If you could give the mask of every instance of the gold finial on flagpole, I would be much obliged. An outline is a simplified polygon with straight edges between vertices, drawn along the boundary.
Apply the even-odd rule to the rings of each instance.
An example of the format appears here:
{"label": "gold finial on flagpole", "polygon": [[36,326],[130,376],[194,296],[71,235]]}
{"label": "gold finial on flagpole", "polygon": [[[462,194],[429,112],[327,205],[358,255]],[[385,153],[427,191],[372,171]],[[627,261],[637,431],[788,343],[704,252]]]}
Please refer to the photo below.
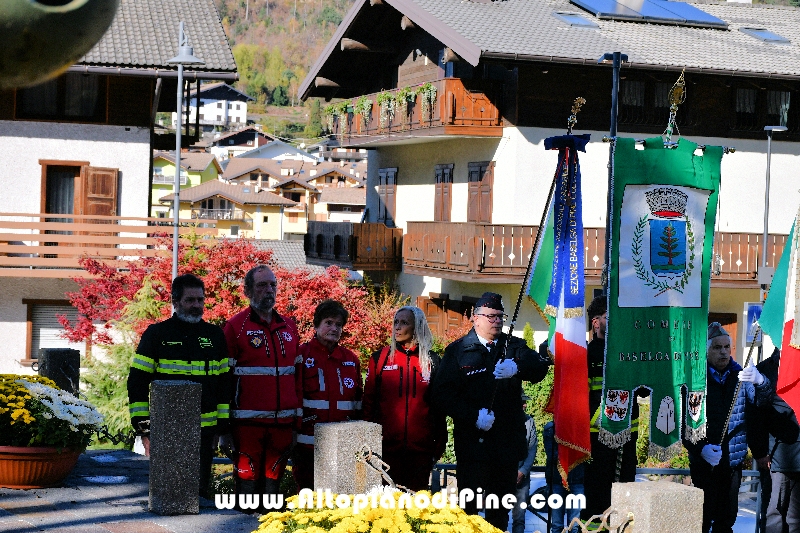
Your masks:
{"label": "gold finial on flagpole", "polygon": [[574,126],[577,122],[577,115],[580,111],[582,106],[586,103],[585,99],[581,97],[577,97],[574,101],[571,111],[571,115],[568,119],[568,129],[567,133],[572,135],[572,130]]}
{"label": "gold finial on flagpole", "polygon": [[678,106],[684,103],[686,98],[686,86],[684,77],[685,71],[684,67],[678,79],[669,91],[668,98],[670,105],[670,112],[667,126],[662,135],[665,145],[674,145],[671,140],[673,131],[677,131],[678,135],[680,135],[676,122],[676,115],[678,110]]}

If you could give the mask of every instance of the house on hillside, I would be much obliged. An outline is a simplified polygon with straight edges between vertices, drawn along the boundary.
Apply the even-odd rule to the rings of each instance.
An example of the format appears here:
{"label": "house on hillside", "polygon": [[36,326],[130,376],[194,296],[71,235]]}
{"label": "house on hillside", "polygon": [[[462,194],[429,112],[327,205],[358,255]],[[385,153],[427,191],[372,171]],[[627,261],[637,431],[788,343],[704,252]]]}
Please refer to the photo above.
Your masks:
{"label": "house on hillside", "polygon": [[[222,82],[202,83],[198,89],[193,90],[188,100],[188,121],[193,124],[198,123],[203,132],[218,129],[238,128],[247,125],[247,104],[255,99],[237,90],[229,84]],[[185,98],[182,104],[182,112],[185,116],[187,110],[187,102]],[[173,129],[177,122],[176,113],[172,113],[172,123]]]}
{"label": "house on hillside", "polygon": [[[567,0],[486,2],[454,0],[393,0],[389,2],[356,1],[301,85],[300,97],[344,98],[355,104],[362,96],[374,103],[366,116],[347,111],[334,117],[334,131],[342,147],[369,150],[365,225],[351,224],[309,222],[307,246],[308,253],[377,269],[396,265],[400,289],[425,309],[434,332],[441,333],[486,290],[502,293],[509,309],[516,300],[556,164],[557,153],[544,150],[544,138],[564,134],[573,99],[586,97],[575,131],[592,135],[582,159],[585,228],[587,300],[599,285],[604,253],[609,146],[601,141],[608,134],[612,70],[597,59],[617,50],[628,55],[619,90],[618,135],[639,138],[661,135],[668,122],[670,89],[684,67],[687,95],[676,116],[681,135],[697,143],[734,146],[737,152],[724,156],[710,301],[711,318],[722,322],[736,340],[738,356],[742,355],[745,303],[759,301],[758,264],[762,246],[766,246],[769,267],[777,263],[800,198],[795,177],[800,148],[800,9],[788,7],[729,3],[658,2],[685,11],[684,15],[651,20],[626,7],[628,20],[617,20],[601,6],[589,11]],[[785,125],[789,130],[773,135],[768,240],[762,243],[764,210],[767,125]],[[370,226],[369,246],[332,251],[335,236],[341,243]],[[520,322],[542,331],[545,326],[531,306],[523,305]],[[389,114],[388,102],[402,95],[412,94]],[[384,257],[361,257],[377,248],[384,250]],[[396,231],[402,232],[402,249],[392,244]],[[581,0],[580,5],[595,6],[594,0]]]}
{"label": "house on hillside", "polygon": [[[153,168],[151,198],[151,209],[150,216],[164,218],[169,215],[169,210],[159,202],[159,198],[174,190],[175,170],[175,159],[174,152],[155,151],[153,158]],[[207,181],[214,180],[221,174],[222,170],[216,158],[211,154],[203,152],[186,152],[181,154],[181,162],[180,183],[181,189],[198,185]]]}
{"label": "house on hillside", "polygon": [[[219,235],[241,238],[266,239],[283,239],[288,234],[300,234],[305,232],[306,220],[303,209],[298,203],[263,189],[256,185],[230,183],[219,179],[206,182],[180,191],[180,218],[211,220],[216,221],[216,228]],[[164,204],[169,207],[174,201],[174,195],[170,194],[159,199]]]}
{"label": "house on hillside", "polygon": [[121,259],[119,248],[125,248],[124,257],[156,252],[146,248],[156,227],[149,221],[155,114],[176,110],[177,68],[166,62],[177,54],[178,21],[183,21],[195,55],[204,60],[205,66],[185,69],[185,85],[195,85],[201,79],[236,80],[236,65],[212,0],[122,0],[112,26],[94,48],[59,77],[34,87],[0,91],[0,143],[13,163],[0,166],[0,301],[0,373],[27,373],[43,348],[71,346],[58,336],[62,330],[56,315],[76,318],[76,310],[68,305],[66,293],[77,289],[73,278],[84,275],[77,262],[85,254],[114,261]]}
{"label": "house on hillside", "polygon": [[366,203],[366,188],[362,187],[357,188],[353,187],[342,188],[334,187],[327,187],[322,189],[316,207],[316,217],[314,220],[320,221],[345,222],[361,222],[364,214]]}
{"label": "house on hillside", "polygon": [[216,156],[220,162],[246,152],[274,141],[274,137],[254,127],[249,127],[235,131],[217,135],[196,145],[197,148],[204,149]]}
{"label": "house on hillside", "polygon": [[292,145],[276,139],[273,141],[237,155],[236,157],[241,158],[272,159],[272,160],[281,161],[288,159],[312,163],[320,160],[318,157]]}

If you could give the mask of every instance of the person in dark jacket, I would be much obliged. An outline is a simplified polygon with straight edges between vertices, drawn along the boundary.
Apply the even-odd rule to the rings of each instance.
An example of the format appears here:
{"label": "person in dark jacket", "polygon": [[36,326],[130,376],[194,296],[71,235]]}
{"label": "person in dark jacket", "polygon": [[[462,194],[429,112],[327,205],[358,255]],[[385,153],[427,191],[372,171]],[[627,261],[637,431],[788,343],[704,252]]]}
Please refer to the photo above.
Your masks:
{"label": "person in dark jacket", "polygon": [[[591,450],[591,461],[585,463],[584,480],[584,488],[586,499],[586,508],[580,512],[585,520],[592,516],[604,513],[611,505],[611,489],[614,482],[635,482],[637,460],[636,455],[636,443],[638,436],[639,408],[637,401],[632,402],[631,421],[631,437],[620,449],[613,449],[599,441],[598,435],[603,383],[607,316],[607,296],[595,297],[587,308],[587,316],[592,337],[587,349],[589,389],[589,405],[591,420],[590,434]],[[647,395],[646,389],[637,389],[636,396]]]}
{"label": "person in dark jacket", "polygon": [[[689,452],[690,470],[693,484],[704,491],[703,516],[703,533],[732,533],[738,510],[738,494],[741,482],[743,462],[749,445],[755,458],[759,460],[767,455],[767,450],[756,441],[753,425],[758,413],[754,407],[769,404],[773,395],[769,381],[752,365],[744,369],[731,358],[731,337],[718,322],[708,325],[706,413],[706,436],[694,443],[686,439],[682,442]],[[738,395],[734,397],[739,382]],[[725,427],[730,412],[730,419]]]}
{"label": "person in dark jacket", "polygon": [[[447,346],[440,369],[432,383],[433,406],[440,409],[454,420],[454,443],[458,466],[457,475],[459,490],[470,489],[476,493],[481,488],[486,520],[499,529],[504,530],[508,523],[508,511],[493,500],[515,492],[519,461],[525,458],[527,451],[523,410],[520,401],[523,380],[539,383],[545,376],[551,361],[529,348],[522,339],[508,336],[501,331],[505,316],[500,294],[486,292],[476,303],[472,319],[474,327],[467,335]],[[465,512],[477,515],[479,505],[476,499],[465,503]]]}
{"label": "person in dark jacket", "polygon": [[[765,461],[771,471],[771,490],[764,499],[768,501],[764,532],[769,533],[800,533],[800,444],[798,437],[800,430],[796,416],[791,407],[776,394],[771,405],[759,407],[759,415],[756,430],[762,446],[768,446],[770,452]],[[780,351],[776,348],[772,355],[757,365],[758,369],[774,386],[777,382],[780,359]]]}
{"label": "person in dark jacket", "polygon": [[433,338],[423,311],[417,307],[403,306],[395,313],[390,345],[375,352],[369,360],[363,402],[364,420],[383,424],[383,460],[390,466],[389,475],[395,483],[415,491],[427,489],[432,468],[443,454],[447,441],[447,432],[445,416],[430,407],[430,384],[437,372],[440,362],[439,355],[431,351]]}
{"label": "person in dark jacket", "polygon": [[229,366],[225,339],[221,329],[202,320],[205,298],[203,281],[191,274],[185,274],[175,278],[172,284],[171,294],[175,314],[165,321],[149,326],[143,334],[132,361],[127,384],[131,421],[144,446],[146,455],[149,455],[149,387],[152,380],[168,380],[191,381],[201,384],[201,437],[199,494],[208,498],[215,435],[228,433],[229,400]]}

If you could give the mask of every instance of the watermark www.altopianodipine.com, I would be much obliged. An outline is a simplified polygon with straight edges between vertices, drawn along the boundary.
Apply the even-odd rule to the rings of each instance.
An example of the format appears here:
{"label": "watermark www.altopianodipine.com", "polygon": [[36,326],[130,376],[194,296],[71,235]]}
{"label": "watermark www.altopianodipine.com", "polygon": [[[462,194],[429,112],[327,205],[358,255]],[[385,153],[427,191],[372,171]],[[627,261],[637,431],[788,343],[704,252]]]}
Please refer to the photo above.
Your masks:
{"label": "watermark www.altopianodipine.com", "polygon": [[[396,500],[392,493],[379,491],[368,494],[359,494],[355,495],[343,494],[334,495],[330,490],[320,490],[302,489],[299,493],[296,501],[290,501],[287,506],[290,509],[353,508],[353,513],[358,514],[361,510],[370,508],[401,509],[415,507],[421,509],[431,506],[436,509],[460,507],[464,508],[467,502],[475,501],[478,508],[495,509],[502,507],[509,510],[517,505],[516,495],[508,494],[501,497],[494,494],[484,494],[480,488],[476,491],[466,488],[457,492],[454,487],[430,495],[426,492],[419,492],[413,495],[404,492]],[[585,509],[586,501],[584,494],[568,494],[565,498],[558,494],[551,494],[546,498],[540,494],[533,494],[528,501],[519,504],[522,509],[543,510],[546,506],[552,509]],[[238,507],[244,510],[262,508],[268,510],[278,510],[284,507],[283,494],[238,494]],[[237,494],[215,494],[215,504],[218,509],[234,509],[237,503]]]}

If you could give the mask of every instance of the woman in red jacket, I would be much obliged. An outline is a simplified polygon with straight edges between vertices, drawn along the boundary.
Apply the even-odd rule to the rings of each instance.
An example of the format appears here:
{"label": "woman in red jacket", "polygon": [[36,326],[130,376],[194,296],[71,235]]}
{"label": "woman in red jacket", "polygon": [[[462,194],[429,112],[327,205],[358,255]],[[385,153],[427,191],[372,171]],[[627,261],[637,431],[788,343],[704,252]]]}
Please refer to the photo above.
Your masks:
{"label": "woman in red jacket", "polygon": [[390,346],[375,352],[370,359],[365,385],[363,403],[364,420],[383,424],[383,459],[390,466],[389,475],[395,483],[415,491],[427,489],[432,467],[443,454],[447,440],[447,429],[444,415],[434,412],[430,405],[428,388],[441,360],[437,354],[430,351],[433,340],[424,312],[416,307],[404,306],[395,313]]}
{"label": "woman in red jacket", "polygon": [[314,424],[361,419],[362,380],[358,355],[338,344],[350,313],[338,301],[326,300],[317,305],[314,315],[315,337],[298,348],[302,361],[303,401],[303,418],[293,456],[293,473],[298,489],[314,488]]}

